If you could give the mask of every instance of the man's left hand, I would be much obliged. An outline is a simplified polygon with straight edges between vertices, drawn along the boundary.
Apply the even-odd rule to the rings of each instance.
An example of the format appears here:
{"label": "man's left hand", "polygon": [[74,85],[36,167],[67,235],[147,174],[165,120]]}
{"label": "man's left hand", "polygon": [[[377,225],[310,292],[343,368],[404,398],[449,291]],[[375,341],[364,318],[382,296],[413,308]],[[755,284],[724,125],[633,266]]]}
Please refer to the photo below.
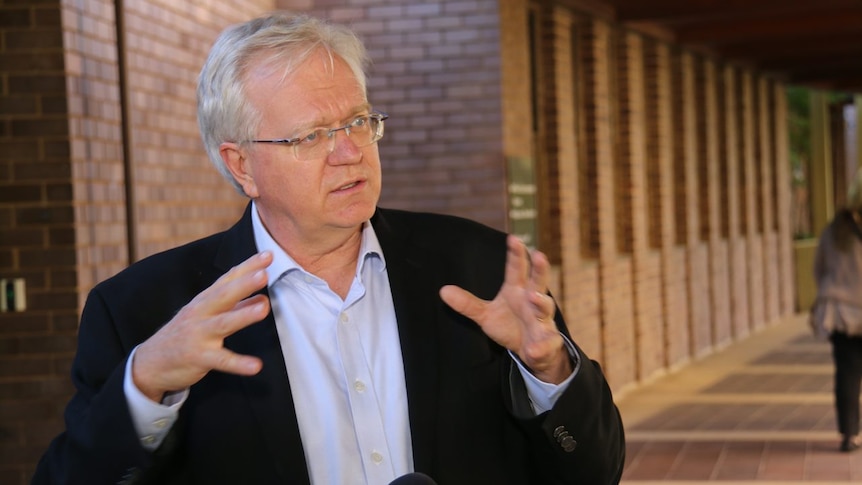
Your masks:
{"label": "man's left hand", "polygon": [[440,295],[444,302],[458,312],[476,322],[488,336],[500,345],[514,352],[538,379],[548,383],[559,384],[572,373],[572,365],[562,337],[557,329],[554,319],[556,305],[547,292],[550,264],[546,256],[538,251],[529,252],[525,245],[515,236],[509,235],[507,241],[508,246],[504,282],[495,298],[490,301],[480,299],[468,291],[454,285],[447,285],[441,288]]}

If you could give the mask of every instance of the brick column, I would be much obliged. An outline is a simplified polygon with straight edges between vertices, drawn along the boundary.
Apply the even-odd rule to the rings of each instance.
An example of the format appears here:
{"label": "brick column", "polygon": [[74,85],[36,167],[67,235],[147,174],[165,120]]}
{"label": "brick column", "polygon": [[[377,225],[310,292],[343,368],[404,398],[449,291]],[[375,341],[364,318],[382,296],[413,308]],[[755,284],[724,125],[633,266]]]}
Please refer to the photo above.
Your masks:
{"label": "brick column", "polygon": [[746,205],[744,196],[745,190],[742,151],[742,88],[739,75],[735,67],[727,66],[724,70],[725,117],[726,155],[725,171],[727,171],[729,268],[729,275],[731,290],[731,325],[734,338],[739,339],[750,333],[750,320],[747,266],[747,249],[745,238],[745,215],[743,210]]}
{"label": "brick column", "polygon": [[575,99],[578,92],[571,87],[583,81],[582,73],[583,63],[574,60],[581,60],[582,52],[572,52],[573,37],[581,34],[583,22],[564,8],[553,8],[545,18],[552,39],[550,49],[552,60],[546,63],[554,66],[553,75],[545,86],[548,102],[545,110],[548,126],[546,143],[549,183],[555,183],[557,199],[550,202],[559,216],[553,220],[560,237],[561,299],[571,334],[575,340],[591,358],[603,360],[599,307],[598,267],[595,260],[584,256],[581,245],[583,225],[581,221],[580,198],[588,195],[577,189],[581,186],[583,174],[581,170],[583,147],[581,138],[583,125],[578,121],[583,103],[583,99]]}
{"label": "brick column", "polygon": [[747,261],[748,285],[749,321],[753,328],[761,328],[764,324],[764,310],[763,257],[763,250],[762,235],[759,231],[757,214],[758,206],[756,197],[758,180],[756,172],[757,156],[755,144],[755,131],[757,127],[755,115],[755,83],[752,73],[744,70],[741,77],[742,97],[741,101],[742,115],[742,168],[744,175],[743,193],[745,230],[742,235],[745,240]]}
{"label": "brick column", "polygon": [[612,98],[615,93],[610,92],[611,81],[612,29],[607,23],[594,19],[590,24],[588,33],[582,40],[586,43],[592,76],[585,80],[591,85],[584,88],[590,97],[585,104],[592,107],[588,112],[587,124],[589,128],[587,143],[595,175],[598,218],[598,246],[604,368],[610,380],[616,387],[635,382],[635,344],[634,340],[631,259],[629,255],[620,253],[620,243],[617,232],[614,146],[612,140],[612,109]]}
{"label": "brick column", "polygon": [[697,101],[698,86],[696,73],[698,60],[690,53],[682,53],[679,66],[682,77],[682,87],[680,103],[682,125],[676,128],[683,146],[683,162],[681,178],[676,181],[684,186],[686,206],[676,208],[686,220],[685,240],[687,255],[687,291],[689,298],[689,323],[691,328],[692,346],[691,352],[695,355],[706,353],[712,346],[712,336],[709,294],[709,268],[707,247],[701,233],[701,209],[704,204],[703,196],[698,174],[699,148],[697,129],[698,120],[703,116],[702,108]]}
{"label": "brick column", "polygon": [[633,33],[628,33],[620,37],[618,63],[620,75],[617,80],[621,93],[619,97],[619,132],[626,135],[619,140],[629,167],[628,174],[629,180],[618,179],[630,192],[629,214],[619,214],[623,221],[630,221],[630,232],[632,255],[634,315],[638,380],[643,380],[659,372],[665,365],[665,341],[663,311],[661,292],[661,254],[657,247],[651,247],[649,233],[659,230],[658,224],[650,220],[650,204],[648,200],[647,149],[646,81],[644,59],[645,53],[643,37]]}
{"label": "brick column", "polygon": [[[771,82],[764,77],[760,77],[757,82],[759,110],[759,116],[758,125],[761,156],[759,162],[762,175],[760,179],[763,219],[763,264],[764,304],[764,322],[768,324],[774,322],[780,314],[779,305],[780,284],[779,279],[779,257],[778,238],[776,220],[776,181],[774,177],[776,172],[775,142],[776,138],[773,126],[778,120],[775,116],[774,101],[772,94]],[[785,219],[789,217],[789,212],[780,215]],[[789,179],[785,179],[780,183],[789,184]],[[786,121],[781,119],[781,123],[786,125]]]}
{"label": "brick column", "polygon": [[654,53],[647,61],[654,69],[655,83],[654,130],[649,138],[654,139],[655,144],[650,151],[656,170],[659,203],[658,212],[660,220],[659,240],[662,264],[662,296],[665,318],[666,352],[666,365],[670,368],[678,367],[690,359],[689,301],[687,295],[687,276],[685,246],[680,243],[678,225],[683,224],[682,215],[677,211],[685,205],[678,202],[679,180],[675,160],[682,142],[677,135],[678,118],[675,113],[679,103],[679,93],[674,58],[669,45],[656,42]]}
{"label": "brick column", "polygon": [[724,142],[719,137],[723,106],[719,106],[720,73],[714,62],[708,60],[703,63],[704,137],[703,162],[702,172],[706,175],[700,190],[706,190],[707,210],[701,223],[702,231],[706,232],[709,260],[709,293],[712,327],[712,344],[717,347],[729,344],[731,339],[730,318],[730,290],[727,240],[723,235],[721,229],[721,215],[726,209],[722,204],[721,190],[722,178],[720,174],[727,161],[720,159],[720,144]]}

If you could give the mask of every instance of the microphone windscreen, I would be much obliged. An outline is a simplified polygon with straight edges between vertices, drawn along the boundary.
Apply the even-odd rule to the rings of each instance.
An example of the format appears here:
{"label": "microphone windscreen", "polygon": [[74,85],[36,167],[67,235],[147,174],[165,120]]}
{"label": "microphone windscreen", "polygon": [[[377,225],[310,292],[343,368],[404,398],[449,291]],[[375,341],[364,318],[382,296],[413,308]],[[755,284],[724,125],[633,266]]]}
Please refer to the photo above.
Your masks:
{"label": "microphone windscreen", "polygon": [[414,472],[399,477],[390,483],[390,485],[436,485],[436,482],[428,476],[422,473]]}

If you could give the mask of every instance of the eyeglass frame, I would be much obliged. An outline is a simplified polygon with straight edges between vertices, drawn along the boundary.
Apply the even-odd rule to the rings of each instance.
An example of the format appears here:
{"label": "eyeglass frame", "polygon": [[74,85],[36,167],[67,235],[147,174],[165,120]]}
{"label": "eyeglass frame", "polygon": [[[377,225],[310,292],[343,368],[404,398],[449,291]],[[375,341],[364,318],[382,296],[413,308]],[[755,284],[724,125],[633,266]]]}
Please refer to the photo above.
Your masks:
{"label": "eyeglass frame", "polygon": [[[327,139],[332,140],[338,131],[345,131],[349,139],[351,126],[357,119],[364,117],[377,120],[382,128],[383,122],[390,117],[387,113],[380,111],[372,111],[371,113],[355,117],[351,122],[343,126],[329,129],[325,131]],[[305,160],[298,156],[297,147],[299,144],[307,135],[301,137],[278,139],[263,139],[249,140],[245,143],[258,143],[273,144],[293,147],[294,151],[294,156],[299,160]],[[381,133],[380,136],[367,145],[357,146],[359,148],[369,146],[383,138]],[[331,153],[332,149],[328,152]]]}

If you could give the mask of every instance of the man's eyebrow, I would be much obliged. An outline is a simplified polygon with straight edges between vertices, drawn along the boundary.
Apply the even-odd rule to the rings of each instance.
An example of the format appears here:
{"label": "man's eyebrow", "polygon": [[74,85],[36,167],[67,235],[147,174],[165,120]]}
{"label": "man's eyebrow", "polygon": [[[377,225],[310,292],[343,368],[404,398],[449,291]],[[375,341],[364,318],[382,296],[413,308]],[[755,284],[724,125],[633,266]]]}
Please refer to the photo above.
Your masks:
{"label": "man's eyebrow", "polygon": [[[348,115],[336,122],[339,125],[347,123],[357,116],[363,113],[371,113],[371,103],[366,102],[353,108]],[[317,119],[301,125],[294,129],[296,135],[316,128],[325,127],[328,123],[321,118],[317,118]]]}

